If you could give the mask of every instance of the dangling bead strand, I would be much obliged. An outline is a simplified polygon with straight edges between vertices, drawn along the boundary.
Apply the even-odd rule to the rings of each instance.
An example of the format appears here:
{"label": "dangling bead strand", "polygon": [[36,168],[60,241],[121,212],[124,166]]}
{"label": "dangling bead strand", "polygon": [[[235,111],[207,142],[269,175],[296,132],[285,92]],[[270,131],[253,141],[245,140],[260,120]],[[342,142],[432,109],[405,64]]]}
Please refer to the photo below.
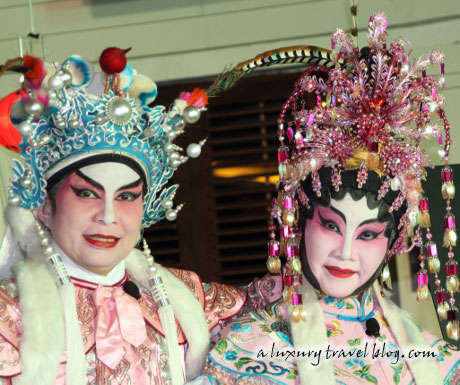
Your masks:
{"label": "dangling bead strand", "polygon": [[429,280],[428,279],[428,273],[425,268],[425,263],[424,263],[426,256],[422,253],[420,253],[418,259],[419,257],[420,265],[420,269],[418,273],[417,274],[417,281],[418,285],[417,288],[416,297],[417,301],[422,301],[427,300],[429,292],[428,285]]}
{"label": "dangling bead strand", "polygon": [[279,257],[281,248],[280,249],[280,244],[276,239],[276,233],[275,235],[276,226],[272,221],[269,226],[270,236],[270,240],[268,244],[268,251],[267,268],[271,274],[276,274],[280,273],[281,269],[281,261]]}
{"label": "dangling bead strand", "polygon": [[453,296],[452,296],[449,301],[450,304],[450,308],[447,312],[447,319],[448,321],[446,329],[448,337],[454,340],[458,340],[459,336],[458,310],[456,306],[455,305],[455,300]]}

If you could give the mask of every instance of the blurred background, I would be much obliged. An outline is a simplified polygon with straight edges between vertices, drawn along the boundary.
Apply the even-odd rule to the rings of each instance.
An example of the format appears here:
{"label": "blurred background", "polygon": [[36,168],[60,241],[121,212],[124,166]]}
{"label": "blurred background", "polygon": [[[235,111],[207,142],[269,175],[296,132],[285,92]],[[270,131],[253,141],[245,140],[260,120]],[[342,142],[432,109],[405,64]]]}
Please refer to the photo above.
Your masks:
{"label": "blurred background", "polygon": [[[336,27],[351,29],[351,17],[347,0],[55,0],[0,0],[0,63],[20,55],[19,38],[23,37],[23,52],[43,56],[48,61],[62,61],[73,53],[88,58],[96,64],[101,51],[108,46],[134,47],[127,57],[131,66],[157,82],[159,93],[156,103],[168,106],[182,90],[209,85],[224,68],[250,58],[264,51],[289,45],[306,44],[330,48],[330,33]],[[282,66],[254,73],[241,81],[239,85],[221,97],[210,100],[209,108],[198,124],[188,127],[181,141],[188,143],[208,138],[201,156],[183,165],[172,179],[181,186],[175,200],[186,203],[176,222],[163,222],[155,225],[144,234],[156,259],[163,264],[197,271],[205,281],[213,280],[240,285],[266,273],[265,262],[268,236],[267,229],[268,212],[277,179],[277,152],[276,120],[284,100],[289,96],[295,80],[303,70],[302,66]],[[442,49],[446,57],[446,85],[442,93],[446,98],[444,108],[451,124],[453,145],[450,158],[457,176],[460,171],[460,115],[460,6],[458,0],[433,1],[429,0],[363,0],[358,3],[358,46],[366,45],[367,21],[373,12],[384,11],[389,19],[389,42],[401,35],[407,38],[413,46],[412,59],[434,48]],[[393,258],[394,300],[414,315],[421,326],[441,336],[432,302],[416,303],[414,278],[418,263],[416,255]],[[429,196],[434,235],[441,239],[445,205],[440,199],[440,168],[436,167],[430,174],[425,188]],[[0,200],[3,208],[6,200],[5,187],[9,184],[11,151],[0,148]],[[6,75],[0,81],[0,98],[5,96],[18,88],[18,75]],[[434,160],[440,164],[436,146],[428,149]],[[454,213],[458,214],[459,204],[453,200]],[[0,235],[5,231],[5,224],[0,222]]]}

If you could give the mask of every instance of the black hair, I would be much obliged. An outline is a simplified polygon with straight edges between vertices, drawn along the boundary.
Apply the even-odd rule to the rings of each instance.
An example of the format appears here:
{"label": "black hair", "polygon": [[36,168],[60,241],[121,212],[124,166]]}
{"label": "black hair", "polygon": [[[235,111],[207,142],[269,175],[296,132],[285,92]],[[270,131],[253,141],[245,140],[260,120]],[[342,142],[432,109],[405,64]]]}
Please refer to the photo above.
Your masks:
{"label": "black hair", "polygon": [[[402,205],[399,209],[391,212],[387,211],[398,194],[398,191],[393,191],[389,189],[388,193],[380,200],[377,199],[379,189],[383,182],[383,178],[379,177],[374,171],[368,171],[368,178],[365,184],[360,188],[358,187],[357,176],[358,170],[346,170],[341,172],[342,185],[340,187],[339,191],[335,191],[331,183],[331,179],[332,169],[328,167],[322,167],[318,172],[321,183],[321,196],[318,197],[312,186],[312,178],[311,173],[302,184],[302,187],[309,199],[309,208],[302,205],[300,209],[299,221],[300,225],[301,233],[300,255],[302,263],[302,269],[304,274],[308,280],[315,288],[320,290],[319,284],[312,272],[307,260],[306,253],[304,236],[306,220],[313,218],[315,206],[330,207],[331,199],[342,200],[348,192],[353,200],[357,201],[365,197],[369,209],[379,208],[377,218],[380,222],[388,222],[383,234],[389,239],[388,244],[388,248],[390,248],[399,235],[398,225],[403,214],[406,210],[406,206]],[[355,295],[361,292],[368,287],[376,279],[382,268],[385,261],[384,260],[372,277],[351,295]]]}

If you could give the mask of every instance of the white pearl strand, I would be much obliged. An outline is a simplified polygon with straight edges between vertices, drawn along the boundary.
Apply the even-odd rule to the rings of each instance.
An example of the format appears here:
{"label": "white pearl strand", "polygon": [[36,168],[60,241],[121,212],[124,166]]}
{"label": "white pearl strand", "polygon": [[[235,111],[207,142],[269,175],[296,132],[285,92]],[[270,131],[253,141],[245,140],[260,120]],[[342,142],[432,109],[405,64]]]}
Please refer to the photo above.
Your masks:
{"label": "white pearl strand", "polygon": [[40,243],[41,249],[46,258],[47,263],[49,268],[55,277],[56,282],[61,286],[65,285],[71,282],[70,277],[64,264],[63,263],[60,255],[56,253],[46,232],[43,228],[41,224],[37,221],[36,223],[37,233],[40,239]]}
{"label": "white pearl strand", "polygon": [[143,238],[143,252],[146,259],[148,265],[149,277],[149,284],[151,293],[156,303],[161,307],[165,306],[170,304],[161,276],[158,275],[158,268],[154,263],[154,259],[148,246],[147,242]]}

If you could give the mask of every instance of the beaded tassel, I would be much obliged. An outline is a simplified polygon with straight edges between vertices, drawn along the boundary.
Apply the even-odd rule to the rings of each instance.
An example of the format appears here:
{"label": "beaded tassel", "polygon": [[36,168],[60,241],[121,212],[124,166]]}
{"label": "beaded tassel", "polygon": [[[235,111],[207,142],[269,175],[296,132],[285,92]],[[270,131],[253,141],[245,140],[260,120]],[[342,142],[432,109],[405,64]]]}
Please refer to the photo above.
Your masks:
{"label": "beaded tassel", "polygon": [[457,237],[456,230],[455,216],[450,212],[450,206],[448,206],[447,211],[448,209],[448,212],[444,218],[444,237],[443,246],[446,247],[456,246]]}
{"label": "beaded tassel", "polygon": [[428,201],[426,197],[424,197],[420,200],[419,205],[419,209],[418,216],[417,220],[420,227],[427,228],[431,226],[430,216],[429,211],[428,205]]}
{"label": "beaded tassel", "polygon": [[448,166],[445,166],[441,172],[442,185],[442,189],[441,190],[443,199],[453,199],[455,196],[455,187],[453,183],[453,173],[452,169]]}
{"label": "beaded tassel", "polygon": [[365,183],[366,183],[368,176],[367,167],[365,162],[363,161],[362,160],[360,168],[357,175],[358,188],[362,188]]}
{"label": "beaded tassel", "polygon": [[316,192],[317,197],[321,197],[321,183],[319,175],[317,171],[313,171],[312,174],[312,187],[314,192]]}
{"label": "beaded tassel", "polygon": [[451,306],[449,310],[447,312],[447,319],[448,321],[446,329],[448,337],[454,340],[458,340],[459,336],[458,310],[455,306],[455,301],[453,297],[450,300]]}
{"label": "beaded tassel", "polygon": [[338,192],[342,183],[341,176],[341,172],[340,167],[334,167],[334,168],[333,172],[331,176],[331,180],[332,186],[333,186],[335,191]]}
{"label": "beaded tassel", "polygon": [[416,297],[417,301],[422,301],[427,300],[429,292],[428,285],[428,274],[426,270],[424,268],[424,263],[425,255],[422,253],[419,255],[420,265],[421,268],[417,274],[417,286]]}
{"label": "beaded tassel", "polygon": [[457,276],[457,263],[454,259],[454,254],[452,248],[450,248],[448,253],[448,257],[449,257],[448,261],[446,264],[446,286],[447,289],[451,294],[452,297],[453,293],[458,292],[460,284],[459,280]]}
{"label": "beaded tassel", "polygon": [[435,283],[439,289],[435,291],[435,294],[437,306],[437,312],[440,319],[441,320],[447,320],[447,311],[449,310],[449,306],[447,302],[447,297],[446,293],[444,289],[440,287],[440,281],[437,282],[437,284],[435,280]]}
{"label": "beaded tassel", "polygon": [[283,274],[283,284],[284,288],[283,293],[283,299],[285,303],[287,303],[292,301],[292,297],[295,291],[295,289],[293,285],[294,283],[294,275],[287,272],[286,268]]}
{"label": "beaded tassel", "polygon": [[302,302],[302,295],[299,293],[294,293],[292,296],[292,306],[293,304],[292,313],[292,320],[296,323],[300,322],[301,321],[306,321],[306,313],[303,307]]}
{"label": "beaded tassel", "polygon": [[271,233],[272,241],[271,239],[268,245],[269,247],[269,256],[267,260],[267,268],[271,274],[276,274],[280,273],[281,269],[281,261],[279,257],[280,251],[280,243],[274,239],[272,239],[276,236],[274,232]]}

